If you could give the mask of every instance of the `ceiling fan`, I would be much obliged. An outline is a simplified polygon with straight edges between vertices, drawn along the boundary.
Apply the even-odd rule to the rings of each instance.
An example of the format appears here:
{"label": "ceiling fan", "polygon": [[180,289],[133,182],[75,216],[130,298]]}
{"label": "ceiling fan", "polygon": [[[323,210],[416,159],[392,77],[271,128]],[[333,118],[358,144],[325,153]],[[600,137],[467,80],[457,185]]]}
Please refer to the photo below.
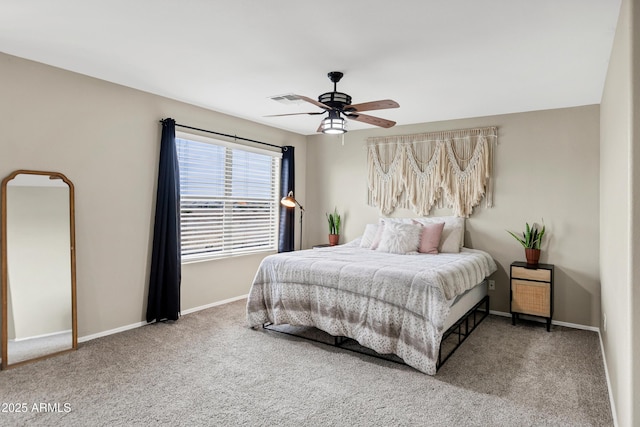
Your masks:
{"label": "ceiling fan", "polygon": [[327,113],[327,117],[323,119],[317,131],[327,134],[342,134],[347,131],[345,118],[385,128],[389,128],[395,125],[397,122],[369,115],[361,114],[362,111],[367,111],[394,108],[398,108],[400,104],[390,99],[374,101],[357,104],[351,104],[352,98],[348,94],[337,91],[337,84],[344,75],[343,72],[333,71],[328,73],[328,77],[334,84],[334,90],[320,95],[317,101],[311,98],[300,95],[292,95],[296,98],[318,106],[324,110],[319,112],[296,113],[273,115],[267,117],[285,116],[305,114],[312,115],[318,115]]}

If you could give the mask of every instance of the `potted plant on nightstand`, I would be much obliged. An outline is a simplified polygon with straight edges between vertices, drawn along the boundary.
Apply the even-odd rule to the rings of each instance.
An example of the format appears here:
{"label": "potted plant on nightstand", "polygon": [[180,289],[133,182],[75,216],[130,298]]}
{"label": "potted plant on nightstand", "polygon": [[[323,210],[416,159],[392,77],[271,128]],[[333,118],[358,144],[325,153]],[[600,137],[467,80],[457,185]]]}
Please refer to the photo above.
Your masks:
{"label": "potted plant on nightstand", "polygon": [[508,231],[517,241],[521,243],[525,250],[526,261],[528,265],[537,265],[540,257],[540,248],[543,237],[545,233],[546,226],[544,224],[541,230],[538,230],[538,226],[533,223],[531,227],[527,222],[525,230],[522,234],[522,237],[510,231]]}
{"label": "potted plant on nightstand", "polygon": [[329,242],[330,246],[334,246],[338,244],[340,234],[341,218],[337,211],[337,208],[334,208],[334,212],[326,214],[327,216],[329,228]]}

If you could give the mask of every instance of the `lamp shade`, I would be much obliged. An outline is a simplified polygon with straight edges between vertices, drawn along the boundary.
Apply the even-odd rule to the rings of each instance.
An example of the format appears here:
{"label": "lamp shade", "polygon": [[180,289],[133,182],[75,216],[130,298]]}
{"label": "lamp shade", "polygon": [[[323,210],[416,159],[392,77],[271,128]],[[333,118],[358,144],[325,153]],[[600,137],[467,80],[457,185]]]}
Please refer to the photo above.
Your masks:
{"label": "lamp shade", "polygon": [[333,111],[329,111],[329,116],[322,120],[320,128],[322,133],[329,134],[342,134],[347,131],[346,120],[340,116],[339,112],[331,110]]}
{"label": "lamp shade", "polygon": [[295,198],[294,198],[292,190],[291,192],[290,190],[287,196],[282,198],[281,200],[281,204],[286,207],[293,208],[297,205],[301,208],[300,209],[304,211],[304,209],[300,204]]}

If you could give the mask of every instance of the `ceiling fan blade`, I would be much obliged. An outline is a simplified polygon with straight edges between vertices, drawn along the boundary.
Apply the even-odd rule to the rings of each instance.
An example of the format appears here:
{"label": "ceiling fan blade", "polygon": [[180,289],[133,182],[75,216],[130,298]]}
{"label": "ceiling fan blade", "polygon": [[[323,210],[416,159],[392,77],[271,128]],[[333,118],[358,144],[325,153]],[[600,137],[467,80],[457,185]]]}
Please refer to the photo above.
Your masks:
{"label": "ceiling fan blade", "polygon": [[399,104],[395,101],[388,99],[384,100],[380,100],[357,104],[353,104],[345,107],[344,111],[352,112],[359,111],[367,111],[385,109],[394,108],[398,108]]}
{"label": "ceiling fan blade", "polygon": [[347,118],[358,121],[377,126],[385,128],[389,128],[395,126],[396,122],[381,118],[373,116],[363,114],[355,113],[345,114]]}
{"label": "ceiling fan blade", "polygon": [[296,96],[300,98],[300,99],[315,105],[326,110],[332,110],[332,107],[313,99],[305,96],[299,95],[294,95]]}
{"label": "ceiling fan blade", "polygon": [[290,113],[285,114],[267,115],[262,117],[278,117],[282,116],[301,115],[316,115],[325,114],[326,112],[322,111],[324,112],[310,112]]}

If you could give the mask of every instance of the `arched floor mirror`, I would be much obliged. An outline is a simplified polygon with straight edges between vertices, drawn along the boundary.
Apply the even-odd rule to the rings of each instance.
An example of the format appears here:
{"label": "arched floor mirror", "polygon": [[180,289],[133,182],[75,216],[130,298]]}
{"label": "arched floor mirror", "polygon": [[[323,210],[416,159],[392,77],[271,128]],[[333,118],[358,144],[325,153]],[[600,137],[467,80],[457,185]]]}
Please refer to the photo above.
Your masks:
{"label": "arched floor mirror", "polygon": [[74,185],[65,175],[55,172],[17,170],[2,180],[1,197],[1,219],[2,279],[1,286],[2,322],[1,327],[2,369],[11,368],[77,349],[77,331],[75,253]]}

